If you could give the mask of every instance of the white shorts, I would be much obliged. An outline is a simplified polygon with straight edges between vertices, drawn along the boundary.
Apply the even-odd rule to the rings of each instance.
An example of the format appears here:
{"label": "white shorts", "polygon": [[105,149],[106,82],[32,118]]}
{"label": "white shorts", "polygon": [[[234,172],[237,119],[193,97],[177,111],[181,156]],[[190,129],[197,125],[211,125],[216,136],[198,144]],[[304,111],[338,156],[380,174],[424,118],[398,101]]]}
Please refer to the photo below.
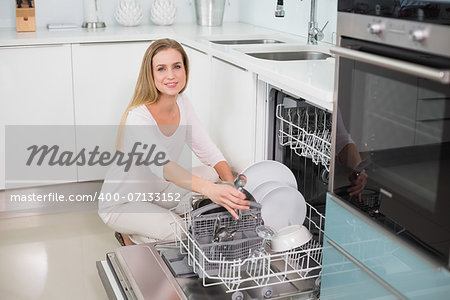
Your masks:
{"label": "white shorts", "polygon": [[[131,240],[137,244],[153,242],[163,240],[174,240],[174,234],[170,224],[174,221],[169,209],[176,207],[175,212],[180,214],[186,212],[187,205],[190,205],[190,200],[192,196],[192,192],[179,187],[172,182],[164,192],[165,193],[180,194],[180,201],[174,202],[133,202],[125,203],[115,206],[111,211],[111,215],[106,224],[115,231],[129,235]],[[192,168],[193,174],[203,179],[213,182],[217,182],[220,178],[214,168],[205,166]]]}

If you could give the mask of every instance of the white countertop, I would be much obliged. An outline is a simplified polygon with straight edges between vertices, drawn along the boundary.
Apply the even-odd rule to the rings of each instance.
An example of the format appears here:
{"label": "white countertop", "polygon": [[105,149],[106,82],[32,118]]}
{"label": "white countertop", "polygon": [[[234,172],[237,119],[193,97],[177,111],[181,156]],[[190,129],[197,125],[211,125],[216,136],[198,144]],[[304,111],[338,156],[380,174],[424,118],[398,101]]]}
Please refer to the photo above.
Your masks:
{"label": "white countertop", "polygon": [[[145,41],[168,37],[173,38],[186,45],[232,63],[257,74],[259,79],[284,90],[289,93],[302,98],[331,112],[333,108],[334,64],[334,57],[325,60],[305,61],[277,61],[258,59],[245,54],[244,51],[251,52],[269,52],[277,49],[296,50],[316,48],[327,52],[330,45],[324,43],[318,46],[306,46],[306,38],[243,23],[225,23],[220,27],[204,27],[189,23],[169,26],[160,26],[144,25],[136,27],[109,26],[103,29],[91,30],[81,28],[66,30],[49,30],[45,28],[39,28],[34,32],[17,33],[14,28],[0,29],[0,47],[9,46],[24,46],[50,44],[118,42]],[[207,40],[212,39],[235,39],[238,38],[269,38],[276,39],[286,42],[285,44],[275,44],[232,46],[213,44]]]}

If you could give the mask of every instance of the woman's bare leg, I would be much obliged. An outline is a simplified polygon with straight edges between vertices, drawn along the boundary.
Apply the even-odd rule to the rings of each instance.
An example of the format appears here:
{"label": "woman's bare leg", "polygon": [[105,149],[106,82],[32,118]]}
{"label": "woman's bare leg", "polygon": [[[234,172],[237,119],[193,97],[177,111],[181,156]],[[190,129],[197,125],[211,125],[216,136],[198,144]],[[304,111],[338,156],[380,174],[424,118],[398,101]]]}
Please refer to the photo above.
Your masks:
{"label": "woman's bare leg", "polygon": [[124,242],[125,244],[125,246],[134,245],[136,244],[132,241],[131,240],[128,234],[121,234]]}

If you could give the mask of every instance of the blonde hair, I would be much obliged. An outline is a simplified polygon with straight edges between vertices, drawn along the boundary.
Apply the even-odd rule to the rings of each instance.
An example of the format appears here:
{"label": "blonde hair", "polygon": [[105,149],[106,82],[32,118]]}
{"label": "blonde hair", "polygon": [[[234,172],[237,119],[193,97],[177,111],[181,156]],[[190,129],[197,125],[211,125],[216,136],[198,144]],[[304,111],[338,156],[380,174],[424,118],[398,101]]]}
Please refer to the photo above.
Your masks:
{"label": "blonde hair", "polygon": [[188,57],[181,44],[174,40],[165,38],[167,39],[163,39],[157,40],[150,45],[146,51],[143,58],[139,74],[133,96],[124,113],[119,124],[124,126],[129,111],[138,106],[143,104],[150,105],[158,101],[160,93],[156,87],[154,82],[152,66],[153,58],[159,51],[170,49],[176,49],[182,56],[184,66],[186,75],[186,84],[180,92],[181,93],[185,90],[188,82],[189,74],[189,64]]}
{"label": "blonde hair", "polygon": [[186,75],[186,81],[185,85],[180,92],[180,95],[186,88],[189,77],[189,62],[188,57],[181,44],[174,40],[166,38],[154,41],[147,49],[144,55],[136,85],[133,96],[124,113],[121,118],[116,144],[116,149],[120,149],[122,133],[129,111],[138,106],[143,104],[150,105],[158,101],[160,92],[158,90],[155,85],[153,75],[153,68],[152,64],[154,56],[161,51],[169,49],[175,49],[181,54]]}

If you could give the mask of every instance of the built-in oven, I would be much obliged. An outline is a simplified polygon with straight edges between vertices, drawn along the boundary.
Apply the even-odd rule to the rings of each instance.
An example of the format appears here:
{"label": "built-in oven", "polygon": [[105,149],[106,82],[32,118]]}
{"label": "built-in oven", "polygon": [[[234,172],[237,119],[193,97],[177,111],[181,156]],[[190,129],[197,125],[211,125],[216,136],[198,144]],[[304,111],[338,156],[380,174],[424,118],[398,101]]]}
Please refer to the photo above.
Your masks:
{"label": "built-in oven", "polygon": [[[336,103],[333,124],[335,132],[330,178],[330,188],[337,194],[345,194],[351,179],[355,180],[363,173],[367,177],[366,190],[372,191],[374,196],[371,201],[363,203],[358,197],[345,197],[348,201],[397,234],[424,248],[445,266],[450,267],[450,87],[450,2],[441,1],[354,1],[338,1],[338,46],[332,50],[337,59],[337,74],[335,84]],[[342,139],[355,146],[357,150],[340,153],[343,144]]]}

